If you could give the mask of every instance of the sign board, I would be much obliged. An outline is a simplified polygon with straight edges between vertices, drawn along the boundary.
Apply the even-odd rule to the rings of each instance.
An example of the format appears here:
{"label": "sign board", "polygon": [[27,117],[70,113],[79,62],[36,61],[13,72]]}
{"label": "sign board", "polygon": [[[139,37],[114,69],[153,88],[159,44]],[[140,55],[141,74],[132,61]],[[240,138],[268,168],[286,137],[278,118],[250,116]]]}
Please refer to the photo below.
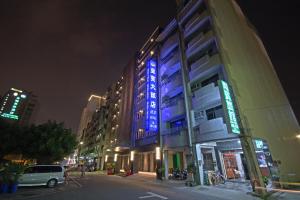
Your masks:
{"label": "sign board", "polygon": [[147,83],[146,104],[147,102],[146,115],[146,131],[151,132],[157,132],[158,130],[158,98],[157,77],[157,61],[151,58],[147,62],[147,73],[146,77]]}
{"label": "sign board", "polygon": [[229,122],[226,124],[230,126],[227,126],[229,132],[231,132],[235,134],[240,134],[240,130],[238,120],[238,118],[236,114],[236,110],[235,105],[233,99],[233,95],[228,85],[225,81],[221,80],[219,83],[222,98],[223,105],[225,108],[226,121]]}

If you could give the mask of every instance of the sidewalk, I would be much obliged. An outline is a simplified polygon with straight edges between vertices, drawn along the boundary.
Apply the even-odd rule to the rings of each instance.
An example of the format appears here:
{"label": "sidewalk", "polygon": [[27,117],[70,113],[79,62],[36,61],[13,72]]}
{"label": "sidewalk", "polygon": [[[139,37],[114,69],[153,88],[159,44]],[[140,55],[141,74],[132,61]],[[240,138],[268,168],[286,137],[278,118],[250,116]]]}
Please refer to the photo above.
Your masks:
{"label": "sidewalk", "polygon": [[[178,189],[179,190],[183,190],[187,191],[196,192],[200,194],[204,194],[225,199],[232,200],[259,200],[262,198],[257,197],[252,191],[250,183],[228,182],[214,186],[206,186],[200,185],[192,187],[185,186],[185,181],[175,180],[157,180],[155,176],[151,175],[135,174],[124,178],[129,180],[133,180],[155,184],[157,184]],[[271,200],[300,200],[300,193],[279,192],[275,192],[266,199]]]}

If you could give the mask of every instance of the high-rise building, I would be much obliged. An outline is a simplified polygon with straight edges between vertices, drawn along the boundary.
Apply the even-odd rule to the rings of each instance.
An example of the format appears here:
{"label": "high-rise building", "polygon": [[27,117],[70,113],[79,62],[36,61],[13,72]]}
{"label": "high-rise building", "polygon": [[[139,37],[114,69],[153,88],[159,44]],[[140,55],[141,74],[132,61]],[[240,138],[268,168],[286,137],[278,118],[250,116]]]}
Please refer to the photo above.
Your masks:
{"label": "high-rise building", "polygon": [[[200,182],[204,185],[208,172],[218,170],[228,179],[248,179],[251,171],[258,171],[264,176],[280,176],[282,180],[300,179],[300,165],[299,160],[295,159],[300,152],[299,141],[296,137],[299,126],[278,78],[261,40],[234,0],[223,1],[213,0],[205,1],[197,0],[179,1],[179,10],[177,15],[158,37],[157,41],[161,43],[159,67],[161,86],[160,90],[161,122],[161,128],[160,133],[163,138],[163,149],[166,169],[185,168],[191,159],[198,165],[200,174]],[[258,159],[253,162],[249,162],[251,156]],[[246,150],[245,146],[250,146]]]}
{"label": "high-rise building", "polygon": [[77,133],[77,137],[79,141],[83,136],[84,129],[86,128],[89,122],[90,122],[95,111],[100,108],[101,105],[105,104],[105,97],[100,96],[92,94],[89,98],[86,106],[83,110],[82,112],[80,121]]}
{"label": "high-rise building", "polygon": [[[259,179],[263,176],[270,177],[278,176],[283,180],[296,181],[300,179],[300,164],[297,156],[300,152],[300,141],[297,137],[299,126],[283,89],[261,40],[253,27],[244,15],[235,0],[186,0],[182,1],[178,0],[178,11],[176,17],[163,29],[157,28],[148,39],[135,57],[135,61],[131,62],[134,67],[127,70],[131,76],[124,76],[108,89],[106,105],[108,110],[107,125],[103,155],[106,162],[116,162],[119,170],[130,167],[134,171],[153,172],[163,164],[166,179],[169,173],[176,169],[185,169],[192,165],[196,167],[198,174],[196,178],[201,184],[206,184],[210,173],[217,171],[223,174],[226,179],[236,180]],[[128,90],[123,91],[126,79]],[[131,128],[131,141],[127,138]]]}
{"label": "high-rise building", "polygon": [[37,98],[32,92],[28,92],[23,90],[12,88],[2,97],[0,104],[0,118],[10,123],[14,123],[23,126],[32,124],[34,122],[37,109],[38,105]]}

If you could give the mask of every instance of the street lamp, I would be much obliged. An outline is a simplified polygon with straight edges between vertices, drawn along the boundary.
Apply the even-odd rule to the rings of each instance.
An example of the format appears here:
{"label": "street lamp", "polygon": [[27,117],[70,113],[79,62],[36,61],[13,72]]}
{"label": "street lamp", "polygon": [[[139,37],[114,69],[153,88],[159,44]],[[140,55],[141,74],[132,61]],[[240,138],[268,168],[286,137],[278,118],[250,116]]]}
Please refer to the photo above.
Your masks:
{"label": "street lamp", "polygon": [[298,137],[296,138],[300,139],[300,134],[299,134],[295,136]]}
{"label": "street lamp", "polygon": [[83,145],[83,141],[80,141],[79,145],[80,143],[78,150],[78,164],[79,164],[81,153],[81,146]]}
{"label": "street lamp", "polygon": [[133,168],[134,156],[135,152],[132,150],[130,153],[130,174],[133,174]]}
{"label": "street lamp", "polygon": [[157,179],[163,180],[162,179],[162,170],[161,155],[161,149],[160,147],[156,147],[155,150],[155,155],[157,166],[156,164],[157,168],[156,166],[157,170],[156,168]]}

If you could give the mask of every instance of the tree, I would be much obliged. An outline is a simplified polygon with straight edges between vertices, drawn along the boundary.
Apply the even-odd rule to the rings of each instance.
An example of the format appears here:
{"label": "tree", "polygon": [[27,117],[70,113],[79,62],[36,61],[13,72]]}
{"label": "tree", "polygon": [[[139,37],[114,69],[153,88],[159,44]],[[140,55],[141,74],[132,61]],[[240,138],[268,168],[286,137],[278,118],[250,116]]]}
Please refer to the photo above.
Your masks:
{"label": "tree", "polygon": [[24,132],[24,136],[27,140],[27,144],[22,153],[24,157],[32,159],[37,159],[38,164],[47,164],[62,160],[66,156],[71,154],[74,150],[77,145],[76,138],[74,134],[72,134],[70,129],[65,129],[63,123],[57,123],[52,121],[48,121],[47,123],[36,126],[32,126]]}
{"label": "tree", "polygon": [[57,123],[54,121],[49,121],[46,123],[39,125],[32,125],[28,127],[20,127],[16,125],[10,124],[0,121],[0,139],[1,143],[0,148],[0,159],[6,155],[13,154],[22,154],[24,158],[31,159],[37,159],[37,162],[47,164],[62,160],[66,156],[71,154],[74,150],[77,145],[76,136],[72,134],[70,129],[64,128],[64,123]]}
{"label": "tree", "polygon": [[15,154],[19,153],[21,148],[20,147],[18,144],[18,139],[22,134],[21,135],[21,130],[17,125],[13,124],[6,123],[6,122],[0,119],[0,142],[1,140],[0,149],[0,159],[1,159],[6,155],[11,154]]}

